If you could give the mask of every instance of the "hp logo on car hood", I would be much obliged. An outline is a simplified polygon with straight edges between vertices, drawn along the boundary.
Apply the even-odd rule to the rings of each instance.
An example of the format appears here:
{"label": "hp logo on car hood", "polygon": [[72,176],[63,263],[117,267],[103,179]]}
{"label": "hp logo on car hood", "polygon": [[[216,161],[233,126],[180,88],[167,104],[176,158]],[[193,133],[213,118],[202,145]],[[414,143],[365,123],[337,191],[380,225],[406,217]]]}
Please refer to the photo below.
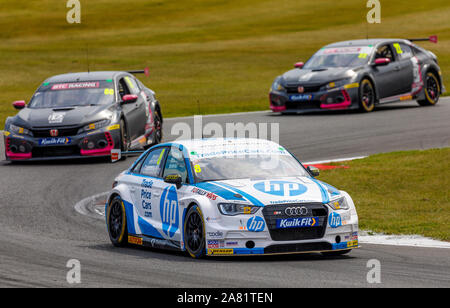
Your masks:
{"label": "hp logo on car hood", "polygon": [[170,186],[165,188],[162,194],[160,204],[160,211],[163,231],[167,236],[172,237],[174,236],[179,227],[179,213],[178,204],[177,191],[175,186]]}
{"label": "hp logo on car hood", "polygon": [[255,189],[264,193],[271,194],[271,195],[289,197],[301,195],[307,191],[307,187],[301,184],[293,182],[283,181],[265,181],[254,184]]}

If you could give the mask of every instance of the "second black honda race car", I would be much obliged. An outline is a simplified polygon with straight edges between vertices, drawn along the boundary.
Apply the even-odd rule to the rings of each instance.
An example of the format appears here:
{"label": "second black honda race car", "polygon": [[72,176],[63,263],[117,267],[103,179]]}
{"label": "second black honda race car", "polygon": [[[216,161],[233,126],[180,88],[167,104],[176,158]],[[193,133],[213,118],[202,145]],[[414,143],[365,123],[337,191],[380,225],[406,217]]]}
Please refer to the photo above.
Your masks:
{"label": "second black honda race car", "polygon": [[[366,112],[372,112],[377,105],[381,104],[414,99],[422,106],[436,105],[441,94],[445,92],[437,57],[432,53],[412,43],[413,40],[393,39],[371,39],[340,42],[325,46],[312,56],[305,64],[301,62],[295,64],[296,68],[285,73],[275,79],[270,92],[270,106],[273,112],[292,113],[309,112],[329,110],[356,109]],[[437,37],[430,37],[430,41],[437,42]]]}
{"label": "second black honda race car", "polygon": [[143,85],[133,74],[145,72],[141,71],[125,72],[118,71],[114,72],[96,72],[76,73],[60,75],[49,78],[38,88],[28,105],[25,101],[15,101],[12,106],[21,111],[15,116],[7,118],[4,133],[6,159],[12,161],[60,159],[104,156],[111,157],[111,151],[117,150],[126,151],[130,149],[144,148],[161,142],[162,136],[162,127],[163,119],[160,105],[155,96],[154,92]]}

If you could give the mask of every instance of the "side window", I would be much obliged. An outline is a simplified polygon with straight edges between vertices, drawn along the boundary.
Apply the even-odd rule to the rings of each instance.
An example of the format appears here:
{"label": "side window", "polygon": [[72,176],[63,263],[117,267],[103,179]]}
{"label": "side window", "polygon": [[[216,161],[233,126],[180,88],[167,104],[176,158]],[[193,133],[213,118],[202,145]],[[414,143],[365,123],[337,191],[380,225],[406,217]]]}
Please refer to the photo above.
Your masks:
{"label": "side window", "polygon": [[126,83],[124,78],[121,78],[119,81],[118,85],[118,89],[120,97],[121,99],[124,95],[131,94],[129,89]]}
{"label": "side window", "polygon": [[167,150],[167,148],[158,148],[149,153],[149,154],[143,163],[141,168],[140,170],[140,174],[153,177],[160,177],[160,175],[162,167],[164,160],[164,156]]}
{"label": "side window", "polygon": [[377,49],[375,59],[382,58],[388,58],[392,61],[391,62],[395,61],[395,60],[391,47],[388,45],[383,45]]}
{"label": "side window", "polygon": [[140,93],[140,89],[134,78],[127,76],[123,78],[124,79],[131,93],[132,94],[136,94]]}
{"label": "side window", "polygon": [[183,180],[183,184],[184,183],[188,182],[188,178],[187,180],[188,175],[185,162],[183,155],[183,154],[178,148],[172,147],[168,156],[166,162],[164,169],[163,176],[164,177],[171,174],[177,174],[181,176]]}
{"label": "side window", "polygon": [[402,60],[408,59],[412,57],[413,56],[411,48],[407,45],[402,43],[394,43],[393,45],[396,51],[396,53],[399,59]]}

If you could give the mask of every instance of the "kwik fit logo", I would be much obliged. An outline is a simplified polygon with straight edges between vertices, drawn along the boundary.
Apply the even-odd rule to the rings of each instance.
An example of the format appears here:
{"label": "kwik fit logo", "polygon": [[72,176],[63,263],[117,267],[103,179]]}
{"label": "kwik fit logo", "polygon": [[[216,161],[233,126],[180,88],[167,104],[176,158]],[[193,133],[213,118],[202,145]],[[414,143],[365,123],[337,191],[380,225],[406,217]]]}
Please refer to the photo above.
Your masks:
{"label": "kwik fit logo", "polygon": [[277,222],[277,228],[295,228],[314,227],[319,226],[319,218],[317,217],[309,217],[305,218],[298,218],[278,219]]}

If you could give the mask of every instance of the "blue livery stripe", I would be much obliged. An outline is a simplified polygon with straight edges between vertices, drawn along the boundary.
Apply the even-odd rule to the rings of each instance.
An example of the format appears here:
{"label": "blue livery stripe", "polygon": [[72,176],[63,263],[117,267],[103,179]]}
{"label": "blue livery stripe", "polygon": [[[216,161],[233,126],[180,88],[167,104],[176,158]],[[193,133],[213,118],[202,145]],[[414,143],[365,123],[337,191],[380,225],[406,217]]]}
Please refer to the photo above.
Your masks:
{"label": "blue livery stripe", "polygon": [[216,185],[224,187],[229,189],[241,195],[246,199],[252,203],[253,205],[260,206],[264,206],[264,204],[257,199],[247,193],[244,192],[227,184],[221,183],[215,183]]}
{"label": "blue livery stripe", "polygon": [[162,235],[157,231],[158,230],[146,221],[140,217],[138,217],[138,223],[143,235],[144,235],[160,239],[164,239]]}
{"label": "blue livery stripe", "polygon": [[322,197],[322,201],[324,204],[329,202],[329,196],[327,191],[319,181],[313,178],[311,178],[312,182],[313,180],[319,188],[321,192]]}
{"label": "blue livery stripe", "polygon": [[233,200],[246,201],[242,198],[238,197],[235,197],[236,193],[230,190],[218,185],[215,182],[214,184],[210,182],[203,182],[193,185],[195,186],[202,189],[209,191],[225,199],[226,200]]}

